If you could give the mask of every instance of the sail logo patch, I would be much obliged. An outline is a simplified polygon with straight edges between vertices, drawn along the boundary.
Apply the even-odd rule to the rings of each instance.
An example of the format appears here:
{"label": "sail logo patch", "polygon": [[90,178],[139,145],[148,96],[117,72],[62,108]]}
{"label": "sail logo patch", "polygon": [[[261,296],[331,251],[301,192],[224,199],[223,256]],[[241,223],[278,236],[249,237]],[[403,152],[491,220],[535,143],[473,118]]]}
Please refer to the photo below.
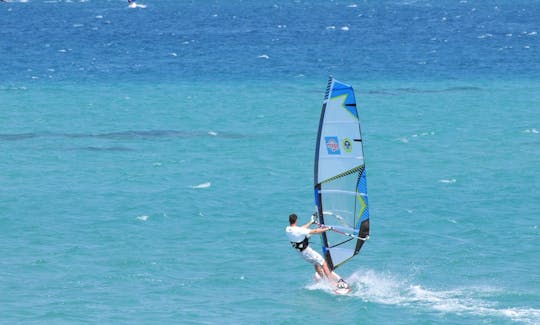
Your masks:
{"label": "sail logo patch", "polygon": [[340,155],[341,153],[339,145],[339,141],[337,136],[333,136],[329,137],[325,137],[325,141],[328,154],[331,155]]}
{"label": "sail logo patch", "polygon": [[345,152],[350,153],[352,152],[352,142],[349,138],[345,138],[342,143],[343,149],[344,147]]}

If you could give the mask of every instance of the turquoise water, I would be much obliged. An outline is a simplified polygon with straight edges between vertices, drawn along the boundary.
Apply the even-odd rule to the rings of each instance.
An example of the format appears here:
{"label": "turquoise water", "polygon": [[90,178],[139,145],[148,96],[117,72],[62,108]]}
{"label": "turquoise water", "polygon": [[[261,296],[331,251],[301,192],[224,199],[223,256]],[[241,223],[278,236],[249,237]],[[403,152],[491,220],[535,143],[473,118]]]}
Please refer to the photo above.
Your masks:
{"label": "turquoise water", "polygon": [[[288,213],[295,211],[306,219],[312,209],[311,194],[313,149],[322,91],[315,82],[249,85],[251,90],[240,99],[229,96],[234,89],[227,85],[212,84],[213,96],[208,99],[206,89],[181,85],[123,86],[119,87],[66,85],[6,91],[1,95],[13,108],[4,121],[11,126],[2,136],[2,258],[4,297],[2,318],[7,322],[58,322],[103,321],[107,322],[296,323],[310,316],[322,323],[335,321],[337,313],[344,323],[360,319],[375,323],[396,319],[403,323],[428,322],[514,322],[535,323],[539,321],[538,218],[538,121],[529,108],[539,102],[537,83],[475,83],[387,83],[354,81],[359,90],[369,171],[372,236],[359,257],[340,270],[357,287],[350,297],[337,297],[311,284],[312,270],[291,251],[283,232]],[[211,115],[197,114],[206,105],[214,108]],[[512,103],[511,113],[504,107]]]}
{"label": "turquoise water", "polygon": [[[540,324],[539,186],[540,136],[538,62],[536,3],[519,3],[514,12],[506,2],[491,5],[448,1],[443,4],[386,2],[380,4],[317,1],[310,3],[277,1],[276,6],[243,2],[202,4],[163,1],[138,11],[126,10],[124,2],[35,2],[1,4],[3,22],[18,21],[2,31],[1,52],[9,64],[0,73],[0,248],[0,323],[80,323],[295,324],[306,321],[315,324],[435,324]],[[371,236],[358,257],[338,270],[355,288],[349,296],[338,296],[312,282],[313,271],[290,247],[284,232],[288,214],[295,211],[304,222],[312,212],[313,158],[319,115],[328,73],[356,88],[365,145],[371,218]],[[332,37],[350,39],[348,53],[336,52],[332,61],[314,43],[334,44]],[[26,13],[59,23],[38,27],[19,18]],[[129,26],[145,39],[120,39],[130,18],[139,23]],[[194,30],[177,30],[179,15],[191,16]],[[379,23],[385,27],[383,34],[365,35],[357,29],[373,28]],[[512,46],[516,60],[498,54],[503,46]],[[232,54],[217,45],[237,38]],[[465,47],[478,61],[458,60]],[[404,36],[402,26],[419,29],[415,37]],[[240,22],[222,27],[210,17]],[[442,47],[444,36],[464,43]],[[162,36],[153,46],[140,47],[160,32]],[[280,32],[278,45],[265,47]],[[430,32],[421,28],[424,22],[432,23]],[[136,58],[118,57],[129,50]],[[373,53],[362,54],[366,42]],[[389,49],[388,56],[370,56]]]}

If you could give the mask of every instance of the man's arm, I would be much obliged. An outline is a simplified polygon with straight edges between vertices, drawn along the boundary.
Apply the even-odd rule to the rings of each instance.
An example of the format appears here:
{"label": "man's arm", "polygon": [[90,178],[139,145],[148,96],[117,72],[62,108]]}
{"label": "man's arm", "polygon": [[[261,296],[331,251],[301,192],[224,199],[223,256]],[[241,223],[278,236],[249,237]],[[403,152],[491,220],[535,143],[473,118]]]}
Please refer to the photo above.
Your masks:
{"label": "man's arm", "polygon": [[306,224],[300,227],[305,228],[309,228],[314,222],[315,224],[315,215],[312,215],[310,221]]}
{"label": "man's arm", "polygon": [[315,222],[312,220],[310,221],[304,225],[300,227],[304,228],[308,228]]}
{"label": "man's arm", "polygon": [[315,234],[325,232],[331,229],[332,228],[328,227],[324,226],[323,228],[319,228],[313,229],[310,230],[310,234]]}

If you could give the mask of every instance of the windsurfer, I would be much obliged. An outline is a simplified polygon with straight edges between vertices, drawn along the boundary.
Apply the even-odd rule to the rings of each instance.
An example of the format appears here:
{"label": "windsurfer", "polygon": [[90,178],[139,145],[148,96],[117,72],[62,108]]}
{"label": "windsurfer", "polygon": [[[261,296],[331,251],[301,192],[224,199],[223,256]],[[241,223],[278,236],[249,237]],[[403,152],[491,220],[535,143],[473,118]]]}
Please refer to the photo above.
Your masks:
{"label": "windsurfer", "polygon": [[332,228],[324,226],[323,227],[312,229],[310,227],[315,221],[315,216],[312,216],[310,222],[304,225],[300,226],[297,225],[297,220],[298,218],[296,214],[290,214],[289,219],[290,225],[286,227],[286,233],[293,247],[298,251],[302,258],[314,266],[316,271],[321,278],[325,278],[336,281],[341,280],[333,274],[329,269],[327,264],[321,255],[312,249],[309,245],[308,239],[311,235],[326,232]]}

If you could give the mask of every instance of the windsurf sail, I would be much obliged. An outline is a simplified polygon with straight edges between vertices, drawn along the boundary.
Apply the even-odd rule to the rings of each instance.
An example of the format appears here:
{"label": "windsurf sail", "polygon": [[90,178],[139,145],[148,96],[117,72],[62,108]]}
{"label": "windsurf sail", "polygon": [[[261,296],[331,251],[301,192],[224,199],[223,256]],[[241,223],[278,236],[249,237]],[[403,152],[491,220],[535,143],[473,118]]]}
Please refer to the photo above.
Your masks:
{"label": "windsurf sail", "polygon": [[360,128],[359,117],[353,88],[330,77],[322,108],[318,132],[315,159],[314,181],[315,185],[315,200],[319,223],[332,227],[333,230],[322,233],[323,254],[330,269],[334,270],[358,254],[369,235],[369,215],[365,167],[362,138]]}

